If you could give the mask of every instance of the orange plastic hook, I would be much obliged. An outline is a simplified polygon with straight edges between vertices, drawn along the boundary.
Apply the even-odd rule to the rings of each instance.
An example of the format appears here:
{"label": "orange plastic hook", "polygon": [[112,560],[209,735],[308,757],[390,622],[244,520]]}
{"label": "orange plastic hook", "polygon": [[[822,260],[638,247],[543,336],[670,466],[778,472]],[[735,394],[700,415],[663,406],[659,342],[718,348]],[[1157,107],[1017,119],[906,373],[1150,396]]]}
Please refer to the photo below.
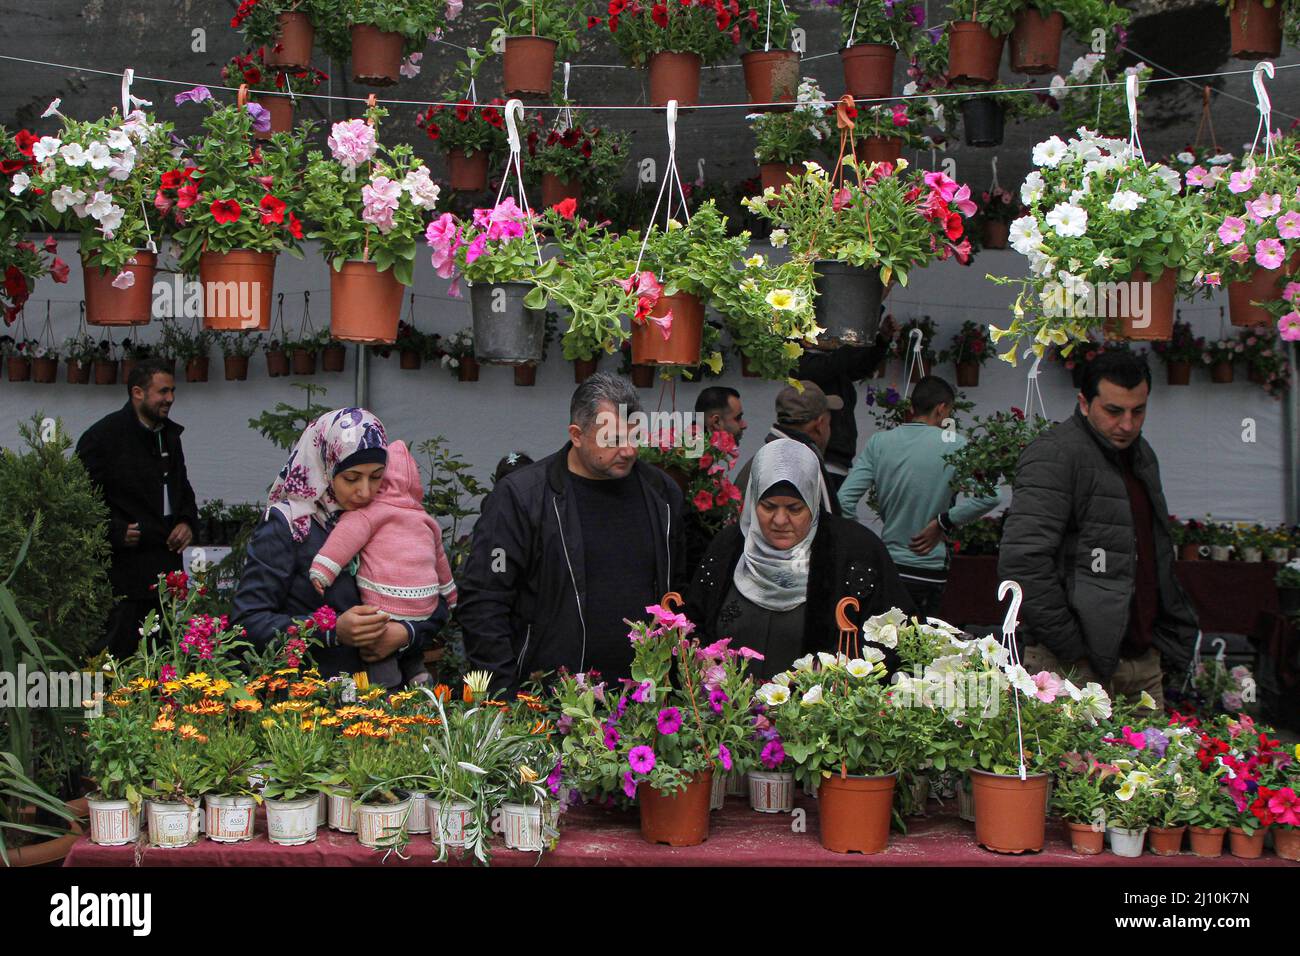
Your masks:
{"label": "orange plastic hook", "polygon": [[836,608],[836,618],[837,624],[841,631],[852,631],[856,632],[857,626],[847,618],[846,611],[851,608],[855,611],[860,610],[860,604],[857,598],[852,596],[846,596],[839,601]]}
{"label": "orange plastic hook", "polygon": [[247,102],[248,96],[248,83],[241,83],[238,89],[237,96],[237,109],[243,109]]}
{"label": "orange plastic hook", "polygon": [[684,605],[684,601],[682,597],[678,592],[670,591],[665,594],[660,602],[661,606],[670,611],[675,612]]}

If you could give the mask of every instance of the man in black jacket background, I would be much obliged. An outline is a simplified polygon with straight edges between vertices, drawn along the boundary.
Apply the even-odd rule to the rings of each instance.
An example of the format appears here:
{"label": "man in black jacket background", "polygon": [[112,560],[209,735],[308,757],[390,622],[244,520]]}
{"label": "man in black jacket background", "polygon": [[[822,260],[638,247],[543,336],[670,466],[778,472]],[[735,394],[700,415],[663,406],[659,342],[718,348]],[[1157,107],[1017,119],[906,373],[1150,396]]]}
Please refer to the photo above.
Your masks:
{"label": "man in black jacket background", "polygon": [[470,666],[493,673],[492,690],[513,691],[534,672],[552,672],[563,666],[575,672],[597,669],[607,681],[629,676],[632,651],[624,619],[643,619],[646,606],[656,604],[683,572],[679,564],[682,492],[661,470],[637,462],[636,436],[628,427],[628,417],[642,411],[638,393],[630,383],[609,373],[596,373],[575,391],[570,405],[569,441],[559,452],[504,477],[486,499],[474,530],[470,556],[459,581],[460,601],[457,610]]}
{"label": "man in black jacket background", "polygon": [[191,543],[198,516],[195,495],[188,479],[181,443],[183,428],[169,418],[176,391],[173,374],[156,361],[150,360],[136,364],[127,381],[129,399],[125,406],[99,420],[82,435],[75,449],[93,483],[99,487],[110,512],[109,539],[112,552],[109,580],[119,600],[108,617],[103,644],[118,658],[129,655],[138,645],[140,625],[150,609],[156,606],[157,595],[149,589],[159,574],[181,569],[181,551]]}

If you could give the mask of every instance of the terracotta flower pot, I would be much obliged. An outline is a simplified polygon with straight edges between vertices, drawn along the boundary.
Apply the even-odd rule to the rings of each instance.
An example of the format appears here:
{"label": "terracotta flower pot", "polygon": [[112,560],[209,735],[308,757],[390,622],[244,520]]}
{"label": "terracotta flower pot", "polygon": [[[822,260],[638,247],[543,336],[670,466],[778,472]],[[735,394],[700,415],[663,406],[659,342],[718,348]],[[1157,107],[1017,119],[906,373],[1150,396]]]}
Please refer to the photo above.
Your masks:
{"label": "terracotta flower pot", "polygon": [[1234,367],[1231,361],[1223,361],[1214,363],[1210,368],[1211,381],[1216,384],[1231,384],[1234,380]]}
{"label": "terracotta flower pot", "polygon": [[297,12],[279,13],[277,32],[273,43],[266,46],[264,60],[267,66],[292,72],[309,69],[314,38],[314,27],[306,14]]}
{"label": "terracotta flower pot", "polygon": [[1257,60],[1274,58],[1280,54],[1282,34],[1281,23],[1282,3],[1276,2],[1270,7],[1266,7],[1258,0],[1236,0],[1230,6],[1228,12],[1230,34],[1231,56],[1242,59]]}
{"label": "terracotta flower pot", "polygon": [[[7,852],[10,867],[48,866],[62,861],[81,837],[83,829],[79,820],[68,821],[68,833],[62,836],[45,839],[19,847],[10,847]],[[80,817],[86,817],[88,813],[87,802],[84,797],[72,801],[68,801],[65,805]]]}
{"label": "terracotta flower pot", "polygon": [[295,117],[294,101],[288,95],[279,95],[267,92],[254,97],[254,101],[270,112],[270,126],[267,131],[255,133],[255,137],[262,140],[268,140],[276,133],[287,133],[292,131]]}
{"label": "terracotta flower pot", "polygon": [[846,91],[856,99],[877,99],[890,96],[893,91],[893,78],[897,49],[890,44],[860,43],[840,50]]}
{"label": "terracotta flower pot", "polygon": [[699,298],[688,293],[680,292],[671,296],[663,295],[650,313],[651,317],[663,317],[671,310],[673,319],[668,339],[663,338],[660,326],[649,321],[633,324],[631,339],[633,365],[664,365],[697,366],[700,361],[704,308]]}
{"label": "terracotta flower pot", "polygon": [[1191,849],[1192,853],[1201,857],[1216,858],[1222,855],[1223,845],[1226,828],[1222,827],[1210,828],[1195,826],[1190,826],[1189,830]]}
{"label": "terracotta flower pot", "polygon": [[66,363],[66,375],[65,379],[68,384],[87,384],[90,380],[92,369],[92,363],[84,363],[78,360],[68,360]]}
{"label": "terracotta flower pot", "polygon": [[1151,826],[1148,832],[1148,845],[1153,854],[1161,856],[1175,856],[1180,853],[1186,826],[1182,826],[1167,828]]}
{"label": "terracotta flower pot", "polygon": [[316,353],[309,349],[291,349],[290,354],[292,373],[299,376],[314,375],[316,371],[317,359]]}
{"label": "terracotta flower pot", "polygon": [[1185,543],[1180,545],[1179,552],[1179,560],[1192,561],[1200,560],[1200,545],[1192,543]]}
{"label": "terracotta flower pot", "polygon": [[782,163],[765,163],[759,165],[761,187],[764,191],[769,187],[774,189],[779,194],[789,182],[802,172],[801,167]]}
{"label": "terracotta flower pot", "polygon": [[269,377],[276,377],[287,376],[290,372],[290,367],[288,355],[283,349],[266,350],[267,369]]}
{"label": "terracotta flower pot", "polygon": [[32,359],[32,381],[36,383],[48,384],[56,381],[58,362],[57,358],[41,357]]}
{"label": "terracotta flower pot", "polygon": [[481,150],[467,156],[462,150],[454,149],[448,152],[449,182],[453,190],[472,192],[484,191],[487,187],[488,173],[488,152]]}
{"label": "terracotta flower pot", "polygon": [[834,773],[822,777],[819,790],[819,832],[821,845],[828,850],[841,853],[854,852],[873,854],[883,852],[887,847],[897,773],[883,776],[849,776],[845,778]]}
{"label": "terracotta flower pot", "polygon": [[1300,829],[1287,826],[1277,826],[1273,830],[1275,852],[1279,858],[1291,861],[1300,861]]}
{"label": "terracotta flower pot", "polygon": [[1015,72],[1028,75],[1038,75],[1056,72],[1059,64],[1064,22],[1063,14],[1057,11],[1045,16],[1037,8],[1025,7],[1016,16],[1016,23],[1010,38],[1011,58],[1011,69]]}
{"label": "terracotta flower pot", "polygon": [[95,360],[93,364],[95,385],[113,385],[117,384],[118,366],[117,361],[101,360]]}
{"label": "terracotta flower pot", "polygon": [[347,260],[340,271],[331,271],[331,334],[334,339],[346,341],[393,343],[396,338],[402,303],[406,288],[395,276],[392,268],[381,272],[372,261]]}
{"label": "terracotta flower pot", "polygon": [[752,51],[742,55],[741,60],[749,102],[756,104],[792,103],[796,100],[800,77],[800,54],[794,51],[780,50]]}
{"label": "terracotta flower pot", "polygon": [[228,355],[223,357],[224,375],[226,381],[242,381],[247,380],[249,365],[249,355]]}
{"label": "terracotta flower pot", "polygon": [[955,363],[956,383],[959,387],[975,387],[979,386],[980,367],[979,362],[959,362]]}
{"label": "terracotta flower pot", "polygon": [[401,33],[382,31],[373,25],[363,24],[353,24],[350,29],[352,42],[352,69],[354,82],[375,86],[386,86],[395,84],[398,80],[400,67],[404,51],[405,39]]}
{"label": "terracotta flower pot", "polygon": [[1105,829],[1097,830],[1092,823],[1083,823],[1067,822],[1071,845],[1073,852],[1082,855],[1098,855],[1103,852],[1105,845]]}
{"label": "terracotta flower pot", "polygon": [[[153,288],[157,257],[154,253],[139,250],[120,272],[101,271],[95,263],[82,256],[86,322],[94,326],[128,326],[148,324],[151,318]],[[134,278],[133,284],[126,288],[118,289],[112,285],[119,274],[128,270]]]}
{"label": "terracotta flower pot", "polygon": [[949,24],[949,78],[953,83],[974,84],[991,84],[997,81],[1003,45],[1005,37],[992,35],[982,24],[972,21],[954,21]]}
{"label": "terracotta flower pot", "polygon": [[124,358],[119,361],[120,377],[124,383],[129,379],[131,373],[137,364],[137,360],[132,358]]}
{"label": "terracotta flower pot", "polygon": [[323,371],[335,373],[344,371],[346,360],[346,349],[343,345],[335,344],[325,347],[321,352],[321,366]]}
{"label": "terracotta flower pot", "polygon": [[671,100],[677,100],[679,108],[694,106],[699,103],[700,80],[702,64],[701,56],[694,53],[659,52],[651,56],[648,64],[649,72],[650,102],[652,107],[663,107]]}
{"label": "terracotta flower pot", "polygon": [[479,373],[480,369],[479,364],[475,358],[469,355],[461,357],[458,369],[458,380],[461,382],[477,382],[479,379]]}
{"label": "terracotta flower pot", "polygon": [[1257,267],[1249,279],[1228,284],[1230,321],[1234,326],[1247,327],[1272,326],[1275,320],[1266,309],[1251,302],[1271,302],[1281,299],[1288,272],[1294,273],[1300,266],[1300,252],[1293,254],[1286,268],[1266,269]]}
{"label": "terracotta flower pot", "polygon": [[269,331],[272,315],[272,299],[276,258],[276,253],[235,250],[227,253],[206,252],[201,254],[199,269],[204,296],[204,327],[209,330],[230,331]]}
{"label": "terracotta flower pot", "polygon": [[553,40],[538,36],[513,36],[505,38],[502,70],[503,74],[503,89],[507,98],[531,95],[549,97],[552,87],[557,43]]}
{"label": "terracotta flower pot", "polygon": [[590,359],[575,359],[573,363],[574,367],[574,378],[575,384],[581,384],[597,372],[599,360],[597,356]]}
{"label": "terracotta flower pot", "polygon": [[[1132,283],[1140,283],[1140,289],[1125,302],[1123,295],[1117,296],[1117,314],[1110,317],[1106,324],[1106,337],[1142,341],[1168,341],[1172,335],[1176,291],[1177,269],[1167,268],[1156,281],[1150,281],[1145,271],[1137,270],[1125,281],[1133,289]],[[1146,315],[1141,315],[1135,305],[1146,306]]]}
{"label": "terracotta flower pot", "polygon": [[1016,775],[1003,775],[972,769],[971,776],[975,809],[976,842],[994,852],[1015,854],[1041,850],[1044,842],[1048,784],[1050,777],[1046,774],[1033,774],[1023,781]]}
{"label": "terracotta flower pot", "polygon": [[542,176],[542,209],[548,209],[569,198],[574,199],[577,204],[581,206],[583,195],[583,186],[581,180],[562,180],[553,174],[547,173]]}
{"label": "terracotta flower pot", "polygon": [[666,844],[672,846],[693,846],[704,842],[708,838],[710,818],[709,806],[712,787],[712,770],[705,770],[695,775],[685,789],[669,794],[662,793],[643,783],[638,789],[641,834],[647,842]]}
{"label": "terracotta flower pot", "polygon": [[1171,361],[1167,363],[1167,384],[1171,385],[1181,385],[1185,386],[1190,383],[1191,367],[1191,363],[1186,361]]}
{"label": "terracotta flower pot", "polygon": [[185,367],[185,381],[191,383],[208,382],[210,360],[207,356],[187,360]]}
{"label": "terracotta flower pot", "polygon": [[1258,859],[1262,854],[1268,827],[1262,827],[1248,835],[1242,828],[1234,826],[1230,828],[1229,833],[1230,854],[1234,857],[1244,859]]}
{"label": "terracotta flower pot", "polygon": [[535,364],[530,363],[514,366],[514,385],[520,387],[528,387],[535,386],[536,382],[537,368]]}
{"label": "terracotta flower pot", "polygon": [[1009,225],[1006,221],[986,220],[983,225],[982,240],[984,248],[992,250],[1002,250],[1008,248],[1009,230]]}
{"label": "terracotta flower pot", "polygon": [[31,374],[31,359],[20,356],[10,356],[7,360],[8,375],[11,382],[25,382],[30,380]]}
{"label": "terracotta flower pot", "polygon": [[871,136],[858,141],[857,148],[860,160],[867,163],[882,162],[897,164],[902,152],[903,142],[900,137],[891,137]]}
{"label": "terracotta flower pot", "polygon": [[642,388],[648,388],[653,387],[656,376],[656,370],[651,366],[633,364],[631,371],[631,379],[635,387]]}
{"label": "terracotta flower pot", "polygon": [[411,350],[401,350],[399,357],[399,367],[403,370],[416,370],[420,369],[422,362],[421,354],[417,351]]}

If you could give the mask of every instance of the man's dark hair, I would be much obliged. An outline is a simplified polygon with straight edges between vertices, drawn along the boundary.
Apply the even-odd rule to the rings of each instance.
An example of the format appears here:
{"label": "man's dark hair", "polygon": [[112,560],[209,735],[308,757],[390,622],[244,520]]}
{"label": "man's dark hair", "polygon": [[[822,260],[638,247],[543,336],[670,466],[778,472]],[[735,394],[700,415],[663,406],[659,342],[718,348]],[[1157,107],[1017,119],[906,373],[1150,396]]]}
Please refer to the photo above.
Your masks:
{"label": "man's dark hair", "polygon": [[1097,397],[1101,380],[1109,381],[1125,389],[1134,389],[1144,381],[1151,387],[1152,379],[1150,369],[1145,359],[1126,349],[1104,349],[1083,366],[1079,387],[1086,400],[1090,402]]}
{"label": "man's dark hair", "polygon": [[494,485],[509,474],[535,462],[534,459],[526,453],[520,452],[511,452],[499,460],[493,475]]}
{"label": "man's dark hair", "polygon": [[711,386],[701,391],[695,402],[694,411],[706,417],[715,413],[725,413],[729,407],[730,398],[740,399],[740,394],[736,389],[725,386]]}
{"label": "man's dark hair", "polygon": [[585,433],[595,422],[601,403],[608,402],[616,408],[624,406],[627,414],[643,410],[638,390],[628,381],[608,372],[597,372],[584,381],[573,393],[570,408],[570,423],[578,425]]}
{"label": "man's dark hair", "polygon": [[174,376],[174,372],[170,365],[163,363],[160,359],[150,358],[138,362],[132,369],[127,379],[128,396],[134,387],[140,387],[147,392],[153,378],[158,373]]}
{"label": "man's dark hair", "polygon": [[945,403],[952,404],[956,398],[955,390],[946,380],[938,376],[926,375],[918,382],[911,395],[911,411],[917,415],[926,415],[939,405]]}

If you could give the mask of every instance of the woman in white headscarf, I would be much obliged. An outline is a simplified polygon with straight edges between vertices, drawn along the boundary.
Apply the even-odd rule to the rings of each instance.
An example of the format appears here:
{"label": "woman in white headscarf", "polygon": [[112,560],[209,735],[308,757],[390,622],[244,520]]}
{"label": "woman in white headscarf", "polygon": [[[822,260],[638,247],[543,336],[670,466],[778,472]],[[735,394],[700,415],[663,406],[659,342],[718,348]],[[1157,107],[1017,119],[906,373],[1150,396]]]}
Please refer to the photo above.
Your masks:
{"label": "woman in white headscarf", "polygon": [[687,593],[687,614],[705,639],[732,637],[766,656],[757,669],[764,678],[788,668],[793,660],[807,653],[835,650],[839,634],[834,607],[845,595],[858,598],[862,619],[895,607],[912,614],[913,605],[880,538],[857,522],[830,514],[823,506],[823,479],[816,454],[809,447],[788,438],[764,444],[752,462],[740,523],[722,530],[711,544]]}

